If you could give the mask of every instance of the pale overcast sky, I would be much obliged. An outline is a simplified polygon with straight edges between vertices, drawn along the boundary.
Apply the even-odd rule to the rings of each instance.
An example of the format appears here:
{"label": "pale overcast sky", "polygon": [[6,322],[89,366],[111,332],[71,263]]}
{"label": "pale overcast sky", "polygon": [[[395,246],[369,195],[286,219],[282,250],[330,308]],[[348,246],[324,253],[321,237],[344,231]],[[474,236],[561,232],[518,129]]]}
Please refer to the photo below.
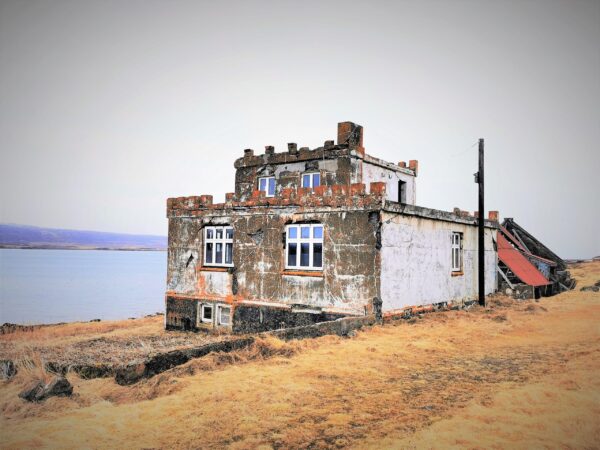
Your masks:
{"label": "pale overcast sky", "polygon": [[450,210],[455,206],[470,210],[477,209],[477,191],[472,175],[477,169],[477,138],[486,138],[486,206],[516,220],[563,257],[589,257],[600,254],[599,222],[600,120],[600,1],[428,1],[362,2],[91,1],[1,1],[0,6],[0,182],[1,222],[68,228],[166,235],[165,202],[169,196],[213,194],[218,202],[234,187],[233,161],[248,147],[262,154],[265,145],[276,145],[276,151],[285,151],[287,141],[313,148],[336,136],[336,123],[348,120],[364,125],[366,152],[392,162],[418,158],[417,201],[418,205]]}

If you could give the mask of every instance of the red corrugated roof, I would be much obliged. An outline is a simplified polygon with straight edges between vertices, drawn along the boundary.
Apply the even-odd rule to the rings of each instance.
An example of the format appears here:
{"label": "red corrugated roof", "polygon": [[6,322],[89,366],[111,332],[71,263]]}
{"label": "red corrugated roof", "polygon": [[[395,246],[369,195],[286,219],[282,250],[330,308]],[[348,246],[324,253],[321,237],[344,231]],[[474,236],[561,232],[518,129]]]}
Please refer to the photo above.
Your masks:
{"label": "red corrugated roof", "polygon": [[515,238],[504,226],[500,226],[501,231],[507,239],[519,248],[527,257],[531,257],[541,261],[553,267],[557,265],[554,261],[535,255],[531,253],[525,248],[523,246],[520,241]]}
{"label": "red corrugated roof", "polygon": [[498,257],[522,282],[532,286],[541,286],[551,284],[542,274],[519,250],[515,249],[501,233],[498,233],[497,237]]}

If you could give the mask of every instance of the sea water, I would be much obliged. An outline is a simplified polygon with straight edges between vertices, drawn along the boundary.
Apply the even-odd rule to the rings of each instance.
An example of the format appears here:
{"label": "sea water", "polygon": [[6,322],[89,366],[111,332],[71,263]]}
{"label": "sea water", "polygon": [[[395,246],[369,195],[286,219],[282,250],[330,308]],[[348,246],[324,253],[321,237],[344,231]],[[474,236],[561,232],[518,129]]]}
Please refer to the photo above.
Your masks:
{"label": "sea water", "polygon": [[53,250],[0,249],[0,323],[37,324],[76,321],[126,319],[164,311],[164,298],[166,274],[167,253],[158,251]]}

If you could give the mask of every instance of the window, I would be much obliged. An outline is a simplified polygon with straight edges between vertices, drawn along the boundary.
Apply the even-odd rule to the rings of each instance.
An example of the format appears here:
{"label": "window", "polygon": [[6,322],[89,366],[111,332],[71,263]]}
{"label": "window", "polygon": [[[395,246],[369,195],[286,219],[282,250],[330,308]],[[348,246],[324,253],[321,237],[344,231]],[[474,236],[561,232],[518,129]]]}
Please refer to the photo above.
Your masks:
{"label": "window", "polygon": [[229,325],[230,323],[230,316],[231,308],[229,307],[223,306],[219,306],[218,310],[219,312],[218,321],[219,325]]}
{"label": "window", "polygon": [[462,233],[454,232],[452,234],[452,272],[460,272],[462,269]]}
{"label": "window", "polygon": [[286,269],[292,269],[315,270],[322,270],[323,264],[323,225],[319,224],[300,224],[296,225],[288,225],[286,228]]}
{"label": "window", "polygon": [[406,182],[399,180],[398,183],[398,202],[401,203],[406,203]]}
{"label": "window", "polygon": [[208,304],[204,304],[202,305],[201,316],[201,321],[204,322],[212,323],[213,321],[213,306]]}
{"label": "window", "polygon": [[211,226],[205,227],[204,244],[204,266],[226,266],[233,267],[233,228],[230,226]]}
{"label": "window", "polygon": [[275,194],[275,177],[260,177],[259,180],[258,185],[258,189],[265,192],[267,197],[273,197]]}
{"label": "window", "polygon": [[320,173],[316,172],[312,173],[306,173],[302,175],[302,187],[305,188],[313,188],[319,186],[320,186]]}

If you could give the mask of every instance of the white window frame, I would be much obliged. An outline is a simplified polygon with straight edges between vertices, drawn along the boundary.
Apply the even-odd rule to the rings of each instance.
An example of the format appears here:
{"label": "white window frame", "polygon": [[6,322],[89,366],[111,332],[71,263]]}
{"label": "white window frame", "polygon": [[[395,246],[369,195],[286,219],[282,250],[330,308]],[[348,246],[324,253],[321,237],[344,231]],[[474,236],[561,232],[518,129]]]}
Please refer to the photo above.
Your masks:
{"label": "white window frame", "polygon": [[452,272],[461,272],[462,270],[463,257],[462,252],[462,233],[458,232],[452,232],[451,239],[451,258]]}
{"label": "white window frame", "polygon": [[[231,306],[219,305],[218,308],[218,325],[229,326],[231,323]],[[229,310],[229,318],[228,322],[224,323],[222,319],[222,311],[225,309]]]}
{"label": "white window frame", "polygon": [[[302,174],[301,185],[302,188],[313,188],[321,185],[321,176],[320,172],[305,172]],[[309,186],[305,186],[304,183],[304,177],[308,175],[309,182]],[[314,181],[317,174],[319,177],[319,184],[315,185]]]}
{"label": "white window frame", "polygon": [[[203,246],[204,250],[204,266],[213,267],[233,267],[233,226],[223,225],[225,226],[208,226],[204,228],[204,242]],[[216,261],[216,250],[217,244],[222,244],[222,262],[218,263]],[[231,244],[232,253],[231,256],[231,263],[225,263],[226,255],[226,250],[227,244]],[[207,262],[208,250],[208,244],[212,244],[211,262]],[[216,238],[217,230],[222,230],[222,238]],[[232,238],[226,238],[228,229],[232,231]],[[212,231],[212,238],[208,238],[209,231]]]}
{"label": "white window frame", "polygon": [[[259,177],[258,180],[258,190],[259,190],[263,191],[260,186],[261,186],[261,181],[265,179],[265,184],[266,190],[264,190],[266,198],[267,197],[275,197],[276,185],[275,177],[273,176],[266,176],[264,177]],[[273,179],[273,189],[272,194],[270,191],[269,193],[270,188],[269,181]]]}
{"label": "white window frame", "polygon": [[[324,225],[320,223],[314,224],[291,224],[286,226],[285,255],[285,269],[308,271],[322,271],[324,264],[324,234],[325,232]],[[309,245],[309,266],[300,266],[301,250],[301,244],[308,243]],[[288,255],[290,242],[297,244],[296,251],[296,265],[289,265]],[[314,244],[321,244],[321,266],[314,266]],[[309,238],[301,238],[301,228],[309,226]],[[322,229],[321,238],[314,238],[314,228],[318,227]],[[296,238],[290,238],[290,228],[296,228],[297,230]]]}
{"label": "white window frame", "polygon": [[[206,323],[213,323],[214,317],[214,308],[212,304],[202,304],[201,307],[201,322]],[[210,309],[211,311],[211,319],[205,319],[204,314],[205,309]]]}

